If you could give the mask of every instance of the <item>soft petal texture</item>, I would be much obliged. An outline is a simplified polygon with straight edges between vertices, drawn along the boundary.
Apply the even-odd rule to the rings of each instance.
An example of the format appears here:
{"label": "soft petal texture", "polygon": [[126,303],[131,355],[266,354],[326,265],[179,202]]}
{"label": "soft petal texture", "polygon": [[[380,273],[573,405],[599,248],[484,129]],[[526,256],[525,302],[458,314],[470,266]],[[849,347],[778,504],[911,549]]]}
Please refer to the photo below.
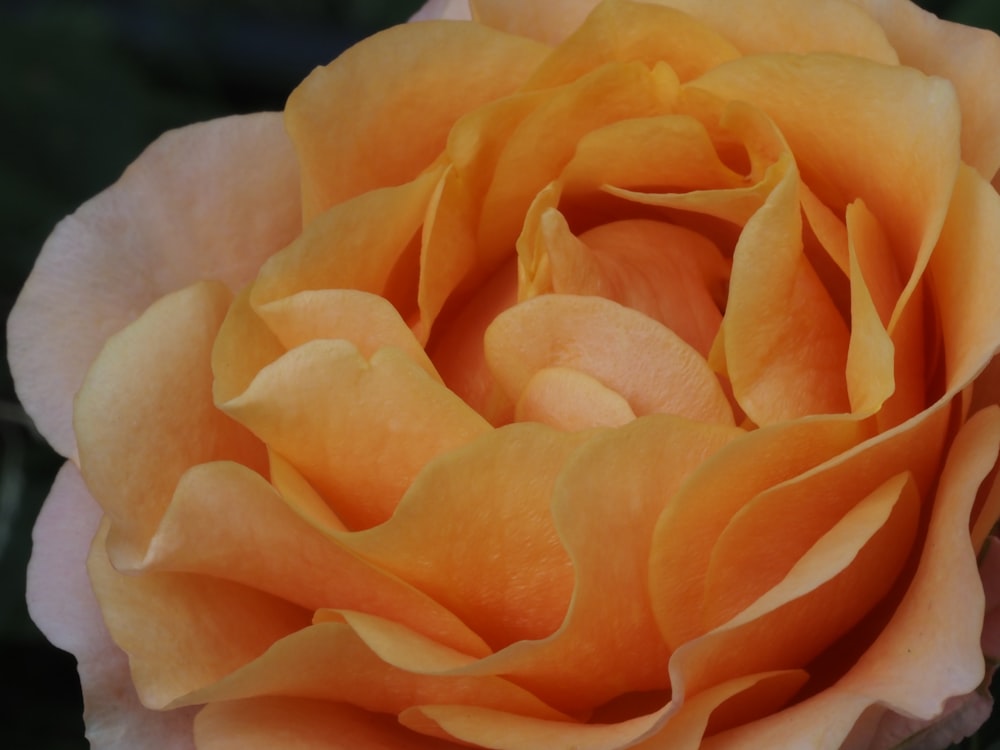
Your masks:
{"label": "soft petal texture", "polygon": [[[946,697],[964,695],[978,687],[985,674],[983,655],[978,644],[985,598],[976,570],[975,553],[968,541],[968,517],[976,488],[995,463],[1000,436],[1000,412],[995,408],[976,414],[956,437],[941,478],[932,512],[928,535],[919,565],[906,594],[873,643],[842,679],[828,689],[782,712],[709,739],[704,750],[775,746],[838,747],[865,710],[877,703],[902,715],[927,720],[939,715]],[[857,747],[865,747],[877,728],[874,724],[864,726],[867,737],[853,736]],[[933,682],[926,679],[928,674],[935,674]]]}
{"label": "soft petal texture", "polygon": [[472,20],[467,0],[429,0],[422,8],[410,18],[410,21],[452,19],[453,20]]}
{"label": "soft petal texture", "polygon": [[199,713],[195,723],[195,734],[200,750],[352,750],[447,750],[451,745],[405,730],[392,718],[363,711],[347,705],[321,701],[281,698],[257,698],[209,705]]}
{"label": "soft petal texture", "polygon": [[[546,53],[546,47],[514,35],[498,33],[482,26],[443,21],[394,27],[356,45],[329,66],[317,69],[291,94],[284,117],[303,169],[303,217],[306,224],[327,208],[372,189],[409,182],[434,161],[442,149],[451,127],[461,114],[514,90]],[[420,127],[408,129],[405,140],[395,136],[401,118],[419,118]],[[391,60],[382,55],[383,44],[394,48]],[[367,90],[364,98],[355,96],[359,88]],[[356,105],[345,109],[343,101],[353,101]]]}
{"label": "soft petal texture", "polygon": [[[141,560],[181,475],[193,464],[214,460],[234,460],[251,467],[263,467],[267,457],[261,445],[247,431],[213,406],[210,355],[213,342],[232,295],[222,284],[203,282],[168,295],[146,310],[137,321],[110,339],[91,369],[77,397],[74,419],[85,481],[113,523],[110,533],[110,553],[118,565],[135,565]],[[130,416],[127,424],[106,417],[117,408]],[[135,378],[135,372],[149,373],[145,378]],[[147,429],[150,423],[158,424],[156,430]]]}
{"label": "soft petal texture", "polygon": [[635,311],[599,297],[549,294],[539,297],[512,308],[497,318],[487,331],[485,340],[487,360],[501,385],[516,400],[539,370],[550,367],[564,367],[579,370],[593,377],[622,396],[637,415],[660,413],[673,414],[707,422],[733,423],[730,406],[717,380],[702,357],[668,328]]}
{"label": "soft petal texture", "polygon": [[94,750],[133,750],[154,738],[161,750],[193,750],[192,727],[194,712],[189,709],[165,713],[142,706],[131,682],[126,656],[111,640],[86,574],[86,561],[91,541],[101,521],[101,509],[89,494],[76,467],[68,461],[61,470],[42,510],[33,532],[33,554],[28,570],[28,605],[31,616],[52,643],[75,656],[82,686],[87,739]]}
{"label": "soft petal texture", "polygon": [[962,152],[964,161],[979,171],[987,181],[991,181],[1000,169],[1000,94],[993,86],[984,86],[982,82],[991,79],[1000,63],[1000,38],[993,32],[941,20],[906,0],[851,0],[870,13],[882,26],[889,40],[898,53],[901,63],[950,80],[956,87],[962,111]]}
{"label": "soft petal texture", "polygon": [[72,429],[72,399],[105,340],[140,315],[156,298],[200,280],[216,278],[235,290],[251,280],[264,260],[292,239],[299,230],[298,168],[279,114],[268,113],[214,120],[167,133],[147,149],[111,188],[89,201],[57,227],[47,242],[8,322],[8,354],[21,400],[43,434],[60,454],[75,457],[77,449]]}

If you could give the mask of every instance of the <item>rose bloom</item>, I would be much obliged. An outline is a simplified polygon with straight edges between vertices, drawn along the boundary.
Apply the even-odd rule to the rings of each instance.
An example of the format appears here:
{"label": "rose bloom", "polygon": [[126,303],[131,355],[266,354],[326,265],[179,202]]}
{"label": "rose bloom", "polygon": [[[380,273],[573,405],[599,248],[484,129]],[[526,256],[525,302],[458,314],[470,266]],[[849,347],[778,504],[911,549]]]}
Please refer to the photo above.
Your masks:
{"label": "rose bloom", "polygon": [[45,437],[68,459],[39,518],[29,576],[30,611],[53,643],[77,655],[93,748],[499,748],[514,750],[645,748],[888,748],[915,734],[912,747],[940,747],[974,730],[989,713],[987,657],[1000,657],[1000,631],[990,610],[1000,595],[1000,558],[988,545],[999,512],[1000,366],[992,362],[1000,346],[1000,39],[936,19],[905,0],[472,1],[432,4],[412,23],[373,36],[306,78],[283,112],[228,118],[165,134],[117,182],[55,228],[10,319],[10,357],[20,396]]}

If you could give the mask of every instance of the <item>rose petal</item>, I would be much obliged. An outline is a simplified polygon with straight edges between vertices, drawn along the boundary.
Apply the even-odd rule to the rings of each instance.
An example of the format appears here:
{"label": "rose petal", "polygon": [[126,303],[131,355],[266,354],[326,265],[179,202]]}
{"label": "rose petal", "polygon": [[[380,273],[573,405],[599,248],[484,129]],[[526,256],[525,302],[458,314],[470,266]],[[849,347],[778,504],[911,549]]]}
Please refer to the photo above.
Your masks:
{"label": "rose petal", "polygon": [[845,323],[803,253],[801,212],[798,191],[798,174],[791,160],[782,158],[783,177],[763,205],[746,224],[735,249],[725,320],[726,333],[724,343],[727,374],[740,407],[759,426],[811,415],[842,413],[850,409],[844,372],[849,348],[849,335]]}
{"label": "rose petal", "polygon": [[[182,477],[143,562],[141,572],[164,571],[196,573],[238,583],[276,596],[310,610],[333,607],[357,610],[392,618],[444,644],[483,656],[488,651],[484,643],[441,606],[421,592],[353,555],[334,535],[321,533],[293,514],[265,479],[236,463],[218,462],[195,466]],[[246,553],[254,548],[268,551],[266,555]]]}
{"label": "rose petal", "polygon": [[113,568],[105,549],[109,524],[106,519],[93,543],[87,565],[93,587],[112,639],[128,655],[132,680],[143,704],[152,708],[162,709],[176,707],[183,696],[213,683],[260,655],[274,642],[308,625],[310,613],[283,600],[244,586],[206,576],[178,573],[146,573],[142,575],[124,575]]}
{"label": "rose petal", "polygon": [[[757,55],[724,64],[692,83],[721,97],[751,101],[772,117],[792,150],[803,179],[823,202],[838,212],[854,199],[861,198],[881,223],[896,254],[896,261],[907,283],[893,316],[898,318],[921,277],[941,230],[960,162],[958,143],[962,116],[954,89],[946,82],[908,68],[883,66],[862,59],[836,55],[816,54],[807,56]],[[853,136],[861,130],[870,136],[860,142]],[[901,193],[895,186],[906,183],[911,188]],[[843,112],[843,117],[830,117],[831,112]],[[893,180],[882,179],[885,174],[895,175]],[[849,118],[850,127],[843,127],[844,118]]]}
{"label": "rose petal", "polygon": [[85,379],[76,400],[75,421],[83,474],[91,491],[112,521],[108,551],[116,563],[128,567],[138,565],[183,472],[196,463],[218,460],[232,460],[263,471],[266,452],[250,433],[216,409],[212,399],[212,375],[209,363],[213,341],[232,296],[223,284],[203,282],[173,293],[153,304],[140,318],[109,340]]}
{"label": "rose petal", "polygon": [[898,713],[927,721],[941,714],[947,698],[972,692],[981,682],[985,672],[980,640],[983,606],[983,592],[969,535],[969,514],[979,484],[994,464],[1000,439],[1000,410],[990,409],[977,413],[961,428],[952,445],[933,506],[928,534],[918,568],[902,601],[876,639],[845,676],[834,685],[784,711],[718,735],[705,743],[705,750],[735,747],[835,747],[851,733],[853,747],[864,748],[874,733],[879,715],[853,735],[850,731],[866,709],[878,703]]}
{"label": "rose petal", "polygon": [[635,419],[636,415],[623,397],[594,378],[578,370],[562,367],[545,367],[536,372],[527,383],[517,402],[515,412],[516,422],[539,422],[564,431],[574,431],[604,426],[613,427],[621,426]]}
{"label": "rose petal", "polygon": [[295,698],[267,697],[208,704],[195,719],[195,735],[199,750],[297,750],[448,750],[454,746],[412,732],[399,725],[394,718],[361,710],[344,704]]}
{"label": "rose petal", "polygon": [[796,0],[654,0],[659,4],[671,6],[690,14],[721,34],[747,55],[771,52],[835,52],[889,64],[897,64],[899,60],[882,27],[870,16],[848,0],[811,0],[807,4]]}
{"label": "rose petal", "polygon": [[548,294],[526,301],[498,316],[485,333],[486,358],[498,381],[512,399],[517,399],[535,374],[543,368],[556,366],[577,369],[588,374],[623,396],[637,415],[664,413],[712,423],[733,424],[732,411],[717,378],[700,355],[666,327],[643,315],[604,298]]}
{"label": "rose petal", "polygon": [[[526,84],[528,90],[540,89],[568,83],[610,61],[639,61],[651,68],[664,62],[675,72],[680,81],[690,80],[723,62],[739,57],[739,53],[729,40],[686,14],[653,4],[607,0],[596,6],[583,23],[545,59]],[[509,21],[520,26],[524,24],[523,16]],[[547,6],[535,14],[545,16],[551,9]],[[527,35],[539,34],[539,27],[532,27]]]}
{"label": "rose petal", "polygon": [[105,340],[137,317],[157,298],[201,279],[219,279],[235,290],[250,280],[265,258],[287,243],[299,230],[298,174],[290,144],[277,114],[269,113],[211,121],[167,133],[154,143],[130,166],[116,184],[87,203],[57,226],[48,240],[8,322],[9,355],[19,397],[48,441],[62,454],[73,458],[77,450],[72,428],[72,400]]}
{"label": "rose petal", "polygon": [[[305,225],[329,207],[374,189],[410,182],[441,155],[450,128],[462,114],[516,90],[549,50],[545,46],[521,37],[500,33],[483,25],[442,21],[392,27],[363,41],[339,56],[333,64],[317,69],[290,95],[284,117],[303,171],[302,192]],[[406,138],[398,138],[398,124],[414,117],[420,126],[409,130]]]}
{"label": "rose petal", "polygon": [[[577,449],[567,461],[553,491],[552,512],[556,528],[572,562],[575,579],[572,599],[564,621],[555,633],[538,641],[517,643],[469,667],[466,671],[506,674],[555,706],[574,713],[589,711],[625,693],[668,689],[667,670],[669,653],[660,636],[648,598],[648,560],[653,528],[663,507],[686,478],[704,460],[742,432],[736,428],[694,423],[675,417],[656,416],[640,419],[618,430],[604,431]],[[613,540],[606,544],[594,544],[595,539]]]}
{"label": "rose petal", "polygon": [[889,40],[898,52],[902,64],[915,67],[927,73],[947,78],[955,84],[962,113],[962,131],[961,140],[963,161],[972,166],[988,181],[992,180],[1000,166],[1000,93],[982,82],[992,79],[1000,63],[1000,40],[995,33],[970,26],[944,21],[907,0],[851,0],[865,9],[882,25]]}
{"label": "rose petal", "polygon": [[473,18],[478,22],[508,33],[538,40],[546,44],[553,45],[560,43],[583,23],[590,11],[598,4],[600,0],[549,0],[543,4],[529,0],[469,0]]}
{"label": "rose petal", "polygon": [[345,542],[359,554],[415,586],[454,612],[495,649],[517,640],[546,637],[557,629],[565,616],[574,580],[569,558],[559,539],[549,510],[555,481],[567,458],[591,433],[561,433],[537,424],[528,423],[495,429],[429,463],[413,482],[392,517],[379,527],[351,535]]}
{"label": "rose petal", "polygon": [[1000,349],[1000,327],[994,324],[1000,318],[1000,196],[972,169],[963,165],[958,177],[948,216],[937,247],[930,261],[930,285],[934,292],[940,318],[946,373],[946,387],[951,391],[973,380],[974,376],[986,367]]}
{"label": "rose petal", "polygon": [[422,8],[409,19],[410,22],[429,20],[451,19],[456,20],[471,20],[471,15],[467,0],[428,0]]}
{"label": "rose petal", "polygon": [[[349,625],[341,622],[318,622],[276,641],[267,651],[217,682],[182,698],[182,703],[209,703],[260,696],[291,696],[347,703],[377,713],[399,713],[414,705],[437,701],[502,710],[549,720],[566,721],[565,717],[510,681],[494,676],[457,676],[417,672],[398,667],[380,658]],[[418,646],[428,648],[435,644],[422,638]],[[444,647],[436,646],[439,657],[447,651]]]}
{"label": "rose petal", "polygon": [[32,557],[28,567],[27,598],[31,617],[53,644],[72,653],[76,658],[84,699],[84,717],[87,737],[93,750],[132,750],[154,740],[162,750],[193,750],[192,727],[194,712],[190,710],[165,712],[149,710],[141,704],[134,688],[125,655],[112,641],[86,575],[86,561],[91,541],[99,526],[102,514],[100,508],[90,495],[76,467],[68,461],[60,471],[34,528]]}
{"label": "rose petal", "polygon": [[382,348],[366,360],[352,343],[342,340],[315,340],[294,349],[261,371],[244,393],[220,406],[289,462],[315,487],[349,528],[366,528],[386,521],[421,468],[434,457],[463,444],[490,428],[488,423],[399,349]]}

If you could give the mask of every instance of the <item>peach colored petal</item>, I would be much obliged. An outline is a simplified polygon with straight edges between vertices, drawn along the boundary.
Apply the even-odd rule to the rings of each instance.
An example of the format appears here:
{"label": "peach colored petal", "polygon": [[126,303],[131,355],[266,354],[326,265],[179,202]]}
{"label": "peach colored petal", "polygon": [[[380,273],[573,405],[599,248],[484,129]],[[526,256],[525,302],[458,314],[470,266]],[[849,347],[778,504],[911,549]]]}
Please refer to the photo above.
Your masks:
{"label": "peach colored petal", "polygon": [[[985,672],[980,640],[983,606],[983,592],[969,535],[969,513],[975,498],[977,486],[992,468],[1000,441],[1000,410],[990,409],[975,414],[959,432],[952,445],[933,506],[927,539],[915,574],[906,593],[877,638],[844,677],[826,690],[774,715],[718,735],[705,743],[705,750],[792,746],[836,749],[847,738],[849,748],[866,748],[876,729],[879,712],[862,717],[867,708],[879,705],[908,717],[929,720],[939,715],[950,697],[968,694],[980,685]],[[860,717],[868,719],[850,732]]]}
{"label": "peach colored petal", "polygon": [[428,353],[447,386],[495,426],[511,421],[512,403],[499,389],[486,363],[483,341],[485,331],[496,316],[517,302],[517,276],[515,259],[510,258],[487,280],[471,294],[464,306],[456,304],[454,313],[440,323],[426,346]]}
{"label": "peach colored petal", "polygon": [[696,82],[684,86],[675,106],[678,115],[693,117],[705,128],[720,159],[741,176],[739,184],[732,186],[693,185],[678,192],[662,192],[655,190],[621,188],[614,185],[604,185],[603,190],[611,195],[641,204],[675,209],[715,217],[742,227],[759,210],[787,172],[790,154],[782,134],[762,111],[742,101],[727,101],[697,88]]}
{"label": "peach colored petal", "polygon": [[[358,289],[386,297],[404,317],[415,314],[420,230],[432,195],[441,175],[441,169],[432,169],[407,184],[371,191],[337,205],[316,217],[288,247],[264,264],[253,286],[251,304],[258,307],[301,291],[344,288]],[[385,216],[392,216],[394,221],[386,222]]]}
{"label": "peach colored petal", "polygon": [[648,735],[677,708],[669,706],[656,712],[617,723],[605,724],[590,724],[539,719],[481,707],[446,705],[422,705],[401,713],[400,720],[403,725],[430,736],[483,748],[498,750],[551,750],[562,746],[578,750],[613,750],[632,746],[636,740]]}
{"label": "peach colored petal", "polygon": [[428,0],[423,7],[410,18],[409,22],[448,19],[455,20],[471,20],[471,14],[467,0]]}
{"label": "peach colored petal", "polygon": [[529,421],[542,423],[564,431],[574,431],[604,426],[611,427],[623,426],[637,417],[627,402],[620,394],[605,386],[598,380],[578,370],[562,367],[546,367],[537,371],[526,384],[515,407],[515,419],[521,422]]}
{"label": "peach colored petal", "polygon": [[269,475],[272,486],[278,491],[285,503],[290,508],[309,525],[324,533],[348,531],[347,527],[316,490],[295,467],[274,450],[269,449]]}
{"label": "peach colored petal", "polygon": [[217,403],[222,403],[238,396],[247,388],[259,371],[279,358],[286,350],[278,339],[250,304],[253,285],[249,285],[238,293],[230,305],[220,326],[212,347],[211,358],[213,399]]}
{"label": "peach colored petal", "polygon": [[739,57],[739,53],[730,41],[684,13],[652,4],[606,0],[595,7],[580,28],[576,30],[547,57],[524,86],[528,89],[540,89],[568,83],[609,62],[639,61],[651,68],[660,63],[666,63],[682,82],[696,77],[723,62]]}
{"label": "peach colored petal", "polygon": [[473,19],[480,23],[505,32],[538,40],[546,44],[553,45],[560,43],[581,25],[593,8],[599,4],[599,0],[549,0],[543,3],[530,0],[469,0]]}
{"label": "peach colored petal", "polygon": [[[551,505],[556,528],[572,562],[575,579],[572,601],[562,625],[550,636],[541,640],[516,643],[472,666],[465,671],[506,674],[555,706],[578,715],[596,708],[625,693],[667,689],[668,650],[659,633],[648,598],[648,560],[653,528],[664,505],[686,478],[702,462],[742,432],[736,428],[694,423],[672,416],[645,417],[620,429],[604,431],[572,453],[555,485]],[[595,539],[614,540],[606,544],[594,544]]]}
{"label": "peach colored petal", "polygon": [[726,372],[740,407],[759,426],[815,414],[830,414],[850,411],[845,373],[849,344],[848,329],[811,265],[804,256],[797,170],[791,160],[781,157],[782,178],[763,205],[745,225],[735,248],[725,320],[725,348]]}
{"label": "peach colored petal", "polygon": [[380,348],[387,346],[398,348],[435,379],[441,380],[428,356],[396,309],[382,297],[366,292],[349,289],[306,290],[259,306],[257,312],[285,348],[289,350],[316,339],[345,339],[355,345],[363,357],[370,357]]}
{"label": "peach colored petal", "polygon": [[33,551],[27,578],[27,599],[31,617],[53,644],[72,653],[76,658],[84,699],[84,717],[87,737],[93,750],[131,750],[153,740],[161,750],[193,750],[192,729],[193,711],[186,709],[168,712],[153,711],[142,706],[132,684],[126,656],[111,640],[86,575],[86,561],[91,541],[100,524],[101,510],[87,490],[77,468],[67,461],[59,473],[33,530]]}
{"label": "peach colored petal", "polygon": [[229,702],[212,703],[200,711],[195,721],[195,736],[200,750],[345,750],[455,750],[453,745],[413,733],[398,724],[395,718],[361,710],[345,704],[296,698],[262,697]]}
{"label": "peach colored petal", "polygon": [[47,242],[8,322],[9,355],[20,399],[50,443],[64,456],[76,456],[76,442],[72,430],[72,400],[91,364],[107,338],[131,322],[157,298],[201,279],[220,279],[235,290],[250,280],[264,260],[291,239],[299,229],[298,175],[293,154],[277,114],[268,113],[206,122],[167,133],[154,143],[126,171],[118,182],[59,224]]}
{"label": "peach colored petal", "polygon": [[[488,652],[484,643],[438,603],[393,576],[356,557],[333,536],[311,527],[283,503],[282,499],[262,477],[235,463],[219,462],[195,466],[183,476],[152,542],[140,572],[161,571],[195,573],[238,583],[265,592],[311,611],[332,606],[388,616],[440,642],[481,656]],[[266,555],[247,553],[255,549],[266,550]]]}
{"label": "peach colored petal", "polygon": [[522,221],[537,192],[558,176],[572,158],[579,140],[586,134],[610,123],[629,118],[656,116],[669,113],[678,94],[678,81],[672,70],[661,63],[650,69],[638,62],[608,63],[570,83],[548,92],[535,109],[516,125],[498,155],[491,183],[483,201],[477,236],[480,252],[487,257],[495,257],[514,246]]}
{"label": "peach colored petal", "polygon": [[895,347],[886,329],[895,301],[894,292],[898,294],[900,286],[889,270],[863,273],[862,258],[869,268],[880,262],[875,258],[887,258],[891,255],[877,224],[862,203],[852,203],[847,210],[847,224],[850,264],[851,308],[850,340],[846,364],[846,378],[852,413],[864,418],[878,411],[895,390]]}
{"label": "peach colored petal", "polygon": [[[900,474],[887,481],[855,506],[791,567],[787,575],[772,589],[744,609],[727,597],[721,596],[711,577],[703,611],[704,627],[710,632],[681,646],[671,658],[670,671],[672,683],[694,693],[725,680],[770,669],[803,668],[860,622],[892,587],[911,553],[919,522],[920,498],[910,476]],[[744,576],[753,576],[753,569],[744,569]]]}
{"label": "peach colored petal", "polygon": [[702,600],[706,612],[713,609],[731,614],[747,605],[785,577],[801,557],[860,502],[893,477],[903,473],[912,474],[921,495],[930,492],[940,465],[949,410],[939,408],[923,416],[919,422],[849,449],[816,468],[767,488],[736,511],[714,542]]}
{"label": "peach colored petal", "polygon": [[729,724],[740,724],[762,715],[768,715],[784,706],[807,681],[809,675],[801,670],[781,670],[739,677],[710,687],[686,699],[680,710],[664,724],[661,730],[648,739],[634,746],[638,750],[698,750],[702,745],[703,736],[710,727],[716,731]]}
{"label": "peach colored petal", "polygon": [[[759,429],[741,436],[710,458],[690,476],[666,506],[655,528],[650,559],[650,589],[654,610],[667,643],[674,649],[702,632],[701,621],[702,594],[713,544],[734,514],[759,492],[806,471],[848,450],[862,441],[866,434],[857,422],[841,419],[813,419]],[[675,540],[689,540],[684,544],[677,544]]]}
{"label": "peach colored petal", "polygon": [[251,588],[206,576],[178,573],[122,574],[113,568],[105,549],[109,524],[106,518],[93,542],[87,565],[93,588],[112,639],[128,656],[132,680],[144,706],[158,709],[175,708],[186,694],[212,684],[262,654],[272,643],[308,625],[311,613],[284,601]]}
{"label": "peach colored petal", "polygon": [[148,308],[141,317],[109,340],[86,377],[77,398],[74,422],[78,438],[82,472],[90,490],[113,522],[108,550],[117,565],[136,565],[142,557],[182,473],[191,465],[205,461],[230,459],[262,470],[267,459],[263,448],[246,430],[217,410],[212,399],[212,375],[209,363],[213,342],[232,295],[221,283],[203,282],[167,295]]}
{"label": "peach colored petal", "polygon": [[879,24],[849,0],[814,0],[804,3],[799,0],[652,0],[657,3],[679,9],[690,14],[729,40],[746,55],[773,52],[792,52],[796,53],[835,52],[889,64],[898,64],[898,57]]}
{"label": "peach colored petal", "polygon": [[571,562],[558,537],[550,511],[554,483],[568,457],[591,433],[561,433],[538,424],[528,423],[499,428],[430,462],[413,482],[391,518],[378,527],[350,535],[344,542],[360,555],[414,585],[451,610],[495,649],[520,639],[545,637],[555,631],[564,618],[573,586]]}
{"label": "peach colored petal", "polygon": [[521,298],[548,292],[606,297],[662,323],[703,356],[707,356],[721,323],[720,302],[724,299],[729,273],[729,264],[713,243],[694,231],[667,223],[641,219],[618,221],[597,226],[576,237],[559,211],[551,207],[542,213],[532,238],[523,236],[518,245],[521,268]]}
{"label": "peach colored petal", "polygon": [[[348,624],[341,622],[318,622],[274,642],[268,650],[213,684],[183,697],[182,703],[208,703],[268,695],[309,698],[346,703],[377,713],[398,713],[410,707],[430,702],[443,702],[486,707],[549,720],[566,721],[565,717],[510,681],[494,676],[468,676],[427,673],[398,667],[380,658]],[[433,643],[424,639],[418,645],[425,647]],[[437,645],[438,652],[447,650]]]}
{"label": "peach colored petal", "polygon": [[667,413],[707,422],[733,424],[731,408],[719,382],[703,358],[669,329],[642,314],[600,297],[549,294],[540,296],[512,308],[499,316],[487,330],[485,342],[487,360],[501,386],[513,399],[517,399],[533,376],[543,368],[557,366],[581,370],[623,396],[637,415]]}
{"label": "peach colored petal", "polygon": [[342,340],[314,340],[293,350],[262,370],[244,393],[220,406],[296,468],[315,487],[349,528],[366,528],[387,520],[421,468],[435,456],[463,444],[490,428],[488,423],[399,349],[382,348],[366,360],[352,343]]}
{"label": "peach colored petal", "polygon": [[[910,68],[882,66],[862,59],[837,55],[817,54],[806,56],[756,55],[722,65],[691,84],[722,97],[750,100],[774,120],[796,158],[803,180],[836,213],[857,197],[863,200],[884,228],[907,284],[894,313],[896,319],[919,281],[941,230],[960,162],[959,141],[961,114],[954,90],[945,80],[929,78]],[[869,133],[863,141],[856,139],[857,132]],[[910,187],[904,191],[897,190],[902,183]]]}
{"label": "peach colored petal", "polygon": [[1000,167],[1000,95],[994,88],[983,84],[993,78],[1000,63],[1000,40],[994,32],[941,20],[908,0],[851,0],[866,10],[882,25],[889,40],[898,52],[901,63],[950,80],[955,84],[962,112],[962,160],[971,165],[988,181],[993,179]]}
{"label": "peach colored petal", "polygon": [[[659,117],[629,119],[613,123],[588,133],[580,139],[573,157],[560,177],[564,185],[564,193],[569,197],[608,185],[624,188],[680,192],[686,190],[743,187],[746,179],[721,160],[706,125],[689,115],[670,114]],[[635,143],[643,143],[642,149],[635,149]]]}
{"label": "peach colored petal", "polygon": [[946,222],[937,247],[930,261],[930,286],[934,293],[940,319],[946,371],[946,387],[950,390],[960,388],[988,365],[1000,349],[1000,327],[995,322],[1000,319],[1000,197],[992,187],[972,169],[962,165]]}
{"label": "peach colored petal", "polygon": [[[522,37],[501,33],[481,25],[457,22],[438,21],[392,27],[357,44],[328,66],[316,69],[291,95],[285,108],[285,121],[302,167],[303,218],[306,225],[329,207],[374,189],[411,182],[441,154],[450,128],[462,114],[514,91],[548,52],[547,47]],[[398,136],[400,122],[419,121],[419,127],[408,129],[405,139]]]}

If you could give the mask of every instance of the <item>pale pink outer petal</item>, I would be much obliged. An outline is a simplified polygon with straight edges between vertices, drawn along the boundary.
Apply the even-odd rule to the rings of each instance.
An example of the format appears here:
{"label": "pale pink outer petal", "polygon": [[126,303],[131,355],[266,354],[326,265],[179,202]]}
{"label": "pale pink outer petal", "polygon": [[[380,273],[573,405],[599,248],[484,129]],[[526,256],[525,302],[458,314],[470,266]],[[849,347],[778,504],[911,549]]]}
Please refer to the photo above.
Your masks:
{"label": "pale pink outer petal", "polygon": [[987,540],[980,564],[980,571],[983,583],[986,602],[985,607],[985,615],[981,645],[987,658],[995,662],[1000,662],[1000,540],[996,537],[991,537]]}
{"label": "pale pink outer petal", "polygon": [[468,0],[429,0],[422,8],[410,18],[410,22],[416,21],[445,19],[458,20],[471,20],[471,14],[469,8]]}
{"label": "pale pink outer petal", "polygon": [[251,280],[264,260],[291,240],[301,230],[297,163],[278,113],[261,113],[211,121],[169,132],[152,144],[125,172],[117,182],[58,224],[46,243],[8,321],[9,358],[19,398],[48,442],[64,456],[75,457],[76,446],[71,423],[73,398],[98,351],[110,335],[126,326],[159,297],[202,279],[219,279],[235,290]]}
{"label": "pale pink outer petal", "polygon": [[51,642],[76,656],[83,691],[86,731],[92,750],[190,750],[194,747],[192,738],[195,708],[166,712],[153,711],[141,706],[132,683],[126,656],[112,641],[107,631],[88,579],[86,562],[91,542],[102,517],[102,511],[86,488],[78,470],[71,462],[66,462],[58,475],[33,531],[34,547],[27,578],[27,599],[31,617]]}

